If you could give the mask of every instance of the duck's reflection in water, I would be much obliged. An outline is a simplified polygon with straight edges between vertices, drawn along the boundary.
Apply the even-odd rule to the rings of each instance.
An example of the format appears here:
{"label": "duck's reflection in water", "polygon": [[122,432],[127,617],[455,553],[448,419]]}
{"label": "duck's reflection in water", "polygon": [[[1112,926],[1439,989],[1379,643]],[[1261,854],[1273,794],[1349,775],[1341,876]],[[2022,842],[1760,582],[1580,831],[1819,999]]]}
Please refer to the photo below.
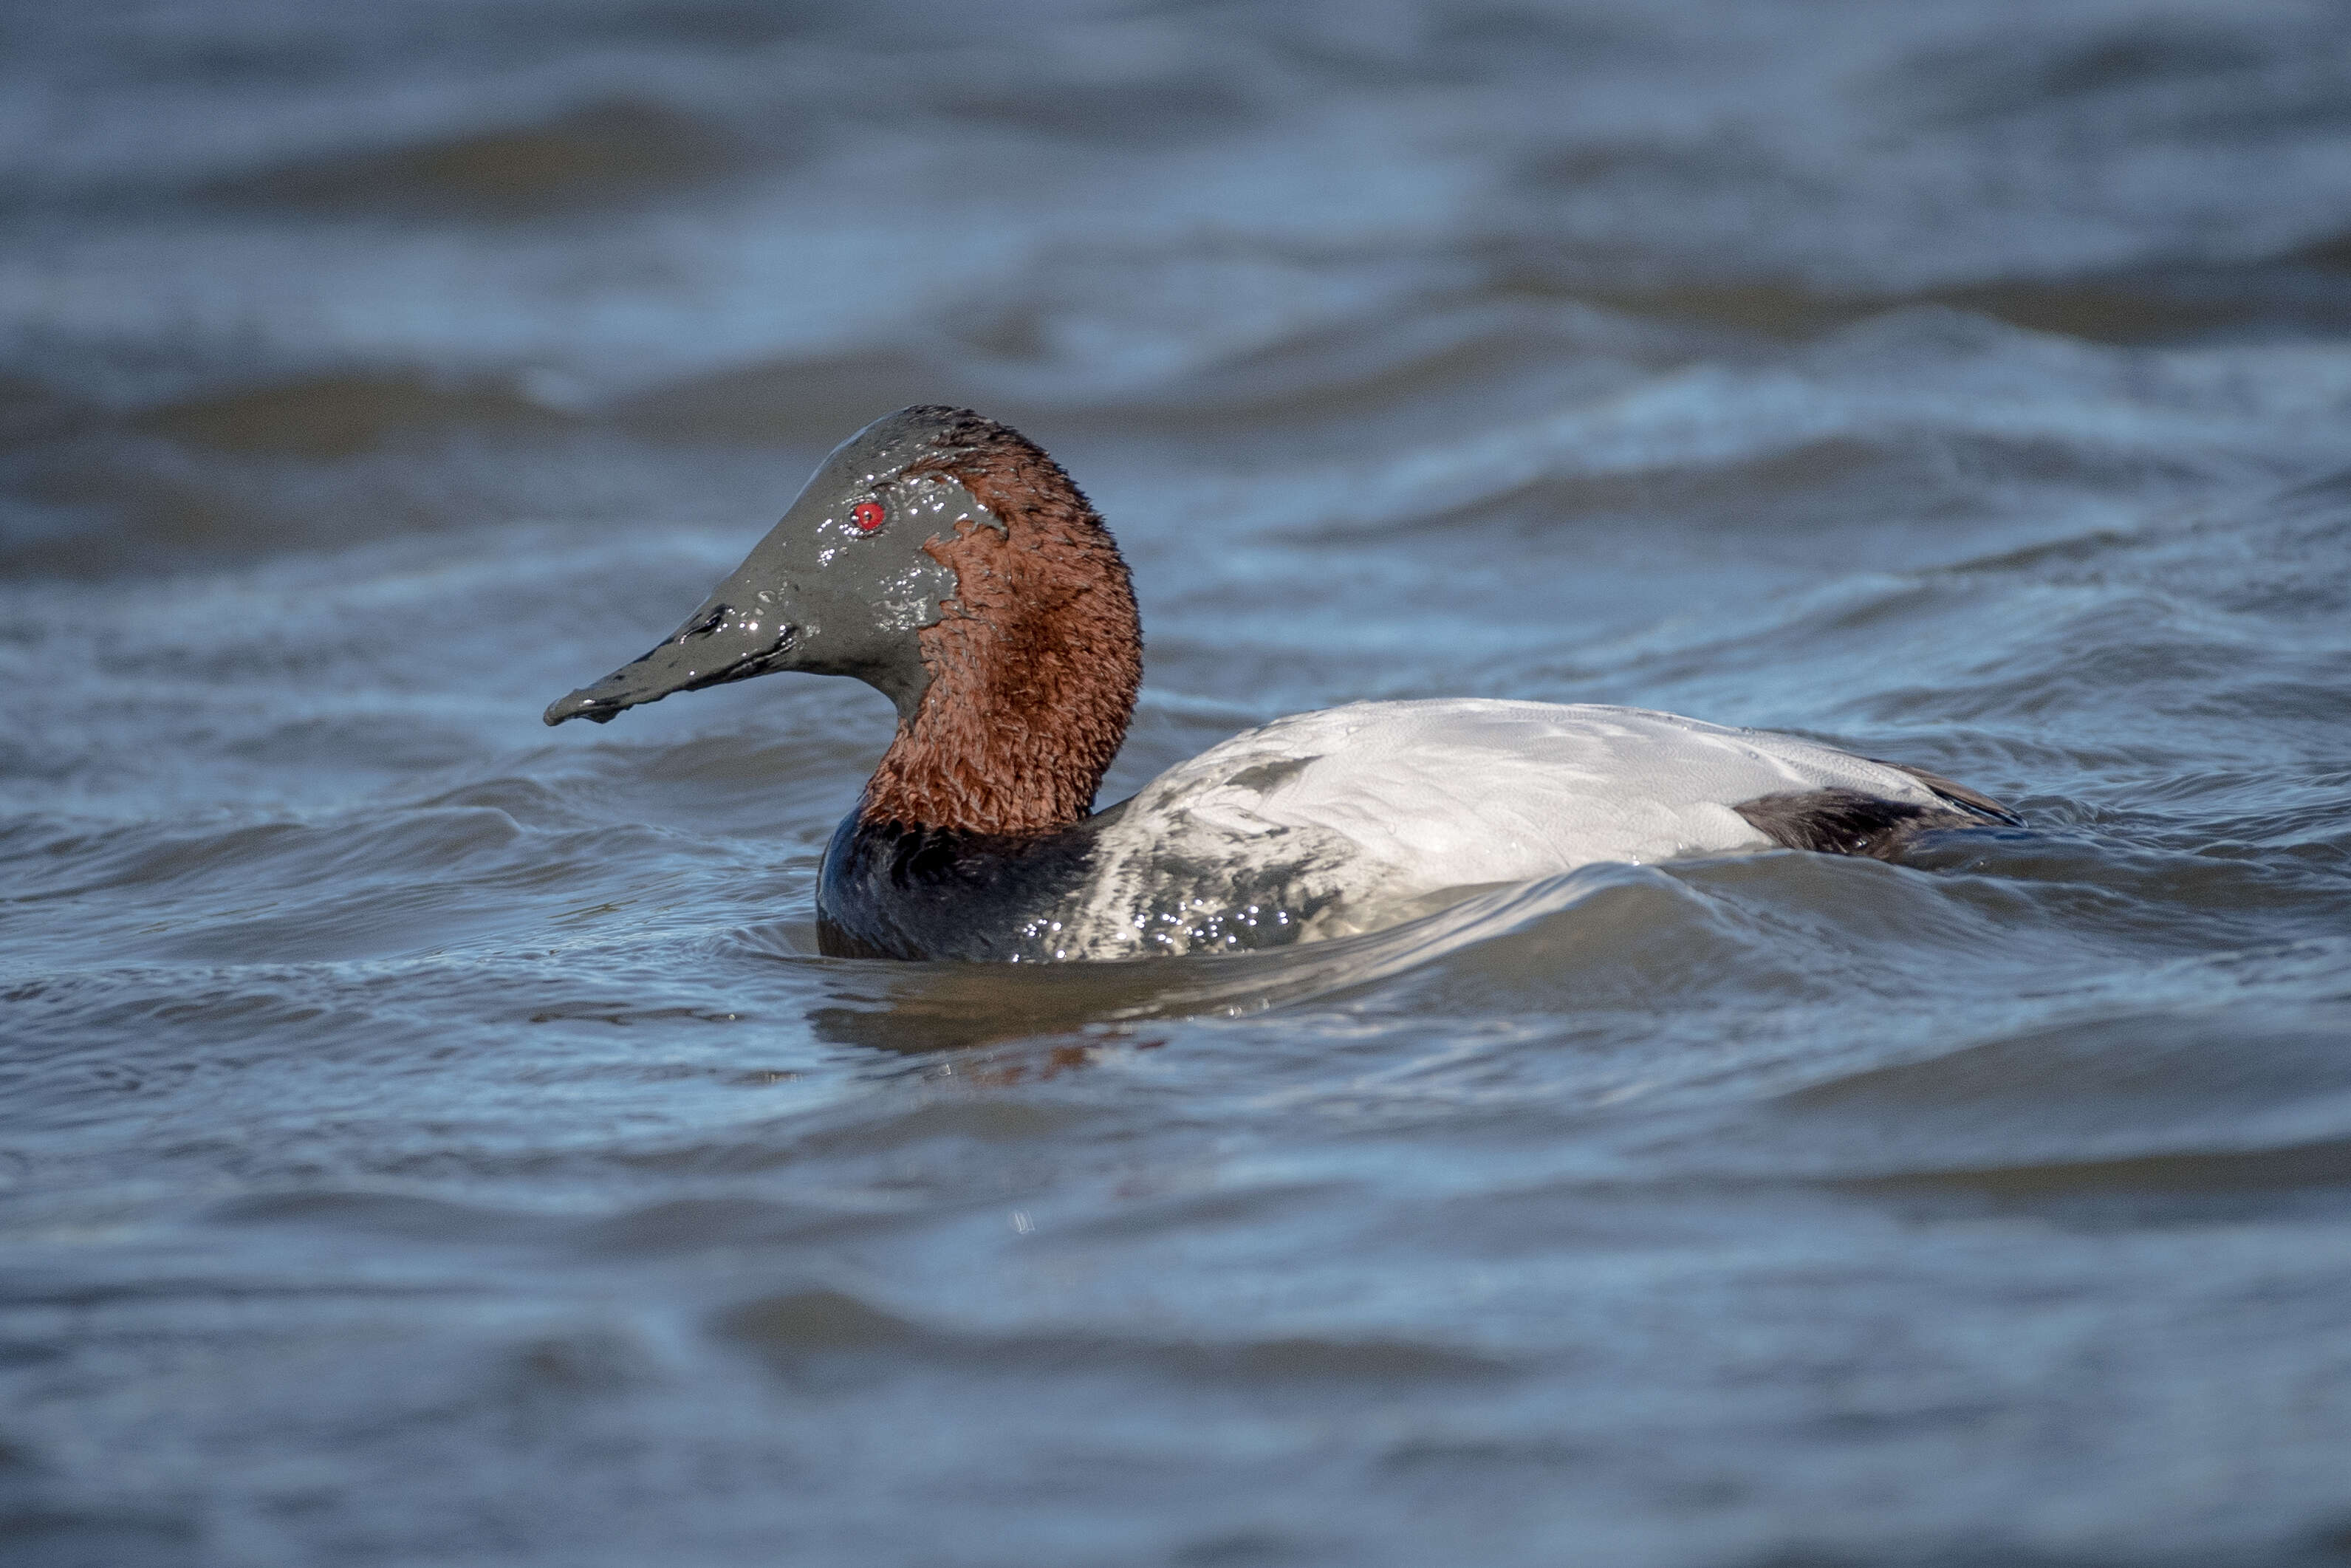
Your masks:
{"label": "duck's reflection in water", "polygon": [[[818,1037],[829,1043],[909,1053],[955,1051],[1071,1034],[1133,1040],[1128,1027],[1146,1020],[1209,1016],[1245,1016],[1280,1008],[1343,1002],[1355,993],[1477,944],[1510,933],[1609,890],[1672,881],[1652,867],[1596,866],[1525,884],[1471,891],[1431,914],[1378,931],[1269,951],[1225,956],[1036,966],[822,959],[833,1002],[807,1015]],[[812,960],[781,946],[795,928],[781,926],[747,935],[746,948],[793,963]]]}

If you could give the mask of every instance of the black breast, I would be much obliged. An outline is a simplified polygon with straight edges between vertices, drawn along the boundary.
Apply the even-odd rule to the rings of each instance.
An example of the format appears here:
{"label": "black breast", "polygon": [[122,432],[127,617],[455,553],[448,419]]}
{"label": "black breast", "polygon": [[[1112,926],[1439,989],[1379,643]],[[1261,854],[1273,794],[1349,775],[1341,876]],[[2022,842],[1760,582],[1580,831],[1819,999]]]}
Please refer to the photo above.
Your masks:
{"label": "black breast", "polygon": [[830,956],[998,961],[1054,957],[1057,921],[1087,875],[1102,815],[1060,831],[1036,835],[995,835],[864,821],[854,812],[836,830],[824,856],[817,898],[820,948]]}

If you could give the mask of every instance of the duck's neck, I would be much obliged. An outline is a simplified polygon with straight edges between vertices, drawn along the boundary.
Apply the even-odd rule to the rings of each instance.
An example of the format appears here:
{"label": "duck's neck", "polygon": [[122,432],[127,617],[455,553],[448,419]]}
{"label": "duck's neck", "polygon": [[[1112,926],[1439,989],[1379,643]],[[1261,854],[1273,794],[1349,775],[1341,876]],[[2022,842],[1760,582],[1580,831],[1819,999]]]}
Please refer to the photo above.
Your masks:
{"label": "duck's neck", "polygon": [[1043,453],[1021,440],[1017,446],[982,451],[956,461],[953,474],[1006,526],[969,525],[925,548],[957,575],[957,595],[919,639],[929,684],[869,782],[858,813],[868,823],[1008,835],[1047,833],[1082,821],[1126,731],[1141,674],[1141,632],[1127,569],[1112,538],[1081,492]]}

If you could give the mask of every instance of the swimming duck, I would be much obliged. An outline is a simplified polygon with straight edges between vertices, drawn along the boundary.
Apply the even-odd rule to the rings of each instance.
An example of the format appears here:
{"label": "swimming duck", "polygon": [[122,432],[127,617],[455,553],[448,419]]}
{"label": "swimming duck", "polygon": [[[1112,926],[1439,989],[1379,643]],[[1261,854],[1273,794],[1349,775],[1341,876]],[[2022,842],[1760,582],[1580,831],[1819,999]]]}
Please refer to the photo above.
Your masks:
{"label": "swimming duck", "polygon": [[1140,683],[1142,634],[1126,565],[1101,517],[1061,466],[1016,430],[967,410],[919,405],[877,420],[832,452],[771,532],[674,634],[642,657],[549,706],[544,721],[609,721],[625,707],[783,670],[860,677],[896,705],[896,735],[823,855],[816,897],[820,946],[828,955],[917,959],[1094,959],[1259,947],[1386,925],[1478,885],[1529,881],[1598,862],[1644,862],[1779,847],[1884,858],[1926,830],[2017,823],[1997,801],[1933,774],[1792,737],[1627,707],[1472,699],[1366,703],[1293,716],[1240,734],[1165,772],[1127,800],[1094,812],[1094,794],[1124,737]]}

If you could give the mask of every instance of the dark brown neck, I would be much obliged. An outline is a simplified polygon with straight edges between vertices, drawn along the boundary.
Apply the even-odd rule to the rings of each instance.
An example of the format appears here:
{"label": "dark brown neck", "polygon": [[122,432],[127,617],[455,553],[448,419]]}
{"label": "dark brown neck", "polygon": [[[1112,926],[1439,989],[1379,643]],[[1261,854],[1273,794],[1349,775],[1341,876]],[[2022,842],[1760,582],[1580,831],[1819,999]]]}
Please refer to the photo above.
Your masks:
{"label": "dark brown neck", "polygon": [[951,473],[1006,526],[967,525],[925,549],[957,575],[958,595],[919,639],[930,685],[876,768],[859,810],[863,821],[995,834],[1036,834],[1082,821],[1126,731],[1141,674],[1141,633],[1127,568],[1108,531],[1081,493],[1044,453],[1006,427],[977,421],[968,450],[937,468]]}

